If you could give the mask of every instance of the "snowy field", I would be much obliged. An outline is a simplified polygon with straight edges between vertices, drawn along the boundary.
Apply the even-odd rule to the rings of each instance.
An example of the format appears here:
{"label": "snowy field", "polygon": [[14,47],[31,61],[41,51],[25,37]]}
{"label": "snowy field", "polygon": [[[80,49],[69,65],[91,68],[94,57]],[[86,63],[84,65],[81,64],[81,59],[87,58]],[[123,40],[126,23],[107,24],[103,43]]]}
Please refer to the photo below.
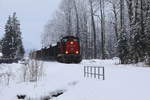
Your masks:
{"label": "snowy field", "polygon": [[[26,99],[25,100],[57,100],[150,100],[150,77],[149,79],[150,73],[150,68],[148,67],[143,67],[145,66],[141,64],[135,65],[120,65],[119,66],[117,59],[112,60],[85,60],[80,63],[82,64],[64,64],[56,62],[43,62],[43,67],[41,76],[38,80],[37,82],[27,82],[29,81],[24,82],[23,78],[24,70],[24,65],[20,64],[1,64],[0,67],[0,100],[18,100],[16,96],[16,95],[20,95],[24,94],[26,95]],[[99,66],[104,66],[105,68],[105,80],[99,79],[89,78],[85,78],[84,75],[83,71],[84,66],[88,66],[86,65]],[[57,97],[51,96],[54,94],[60,93],[59,92],[63,93]],[[43,99],[45,98],[51,98],[49,99]]]}

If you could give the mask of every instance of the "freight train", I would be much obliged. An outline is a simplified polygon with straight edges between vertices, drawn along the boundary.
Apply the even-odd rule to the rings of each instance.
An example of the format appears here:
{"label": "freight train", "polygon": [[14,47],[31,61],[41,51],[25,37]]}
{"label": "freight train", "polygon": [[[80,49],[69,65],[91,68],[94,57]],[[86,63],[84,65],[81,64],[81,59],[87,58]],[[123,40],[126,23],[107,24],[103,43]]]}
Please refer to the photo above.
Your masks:
{"label": "freight train", "polygon": [[31,52],[30,55],[31,58],[39,60],[56,60],[63,63],[80,63],[82,59],[82,57],[80,51],[80,44],[79,39],[78,37],[70,36],[64,36],[66,37],[62,37],[59,42],[58,41],[56,45],[50,45],[47,49],[46,47],[36,51]]}

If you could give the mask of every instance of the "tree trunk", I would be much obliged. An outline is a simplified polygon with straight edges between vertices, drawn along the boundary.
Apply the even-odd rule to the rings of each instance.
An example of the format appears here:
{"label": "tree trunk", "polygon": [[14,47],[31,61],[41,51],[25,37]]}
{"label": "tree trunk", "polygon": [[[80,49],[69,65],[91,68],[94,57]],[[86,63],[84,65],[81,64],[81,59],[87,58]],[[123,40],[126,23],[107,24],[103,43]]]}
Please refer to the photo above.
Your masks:
{"label": "tree trunk", "polygon": [[96,48],[96,32],[95,23],[94,16],[93,5],[93,1],[91,0],[89,0],[90,4],[90,8],[91,18],[92,29],[94,37],[93,36],[94,40],[93,38],[94,47],[93,45],[94,53],[93,58],[97,58],[96,55],[97,57],[96,51],[97,53]]}
{"label": "tree trunk", "polygon": [[76,12],[75,16],[76,14],[76,36],[79,37],[79,29],[80,31],[79,26],[79,18],[77,6],[76,1],[75,0],[72,2],[74,2],[75,14]]}
{"label": "tree trunk", "polygon": [[105,52],[105,19],[104,15],[105,17],[104,12],[104,0],[100,0],[100,7],[101,21],[101,51],[102,59],[105,59],[105,55],[106,57]]}

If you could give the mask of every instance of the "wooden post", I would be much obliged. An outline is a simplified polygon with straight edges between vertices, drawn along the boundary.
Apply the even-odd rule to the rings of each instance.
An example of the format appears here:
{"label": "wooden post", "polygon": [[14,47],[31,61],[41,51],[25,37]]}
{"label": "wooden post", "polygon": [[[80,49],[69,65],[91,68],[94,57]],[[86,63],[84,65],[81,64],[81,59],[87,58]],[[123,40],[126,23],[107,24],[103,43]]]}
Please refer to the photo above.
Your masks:
{"label": "wooden post", "polygon": [[105,80],[105,71],[103,66],[103,80]]}
{"label": "wooden post", "polygon": [[98,68],[94,67],[94,78],[96,78],[96,69]]}
{"label": "wooden post", "polygon": [[87,66],[87,73],[86,71],[87,77],[89,77],[89,73],[88,75],[89,70],[89,66]]}
{"label": "wooden post", "polygon": [[89,73],[92,79],[92,67],[90,67],[90,73]]}
{"label": "wooden post", "polygon": [[86,77],[86,66],[84,66],[84,77]]}
{"label": "wooden post", "polygon": [[100,68],[98,68],[98,79],[100,79]]}

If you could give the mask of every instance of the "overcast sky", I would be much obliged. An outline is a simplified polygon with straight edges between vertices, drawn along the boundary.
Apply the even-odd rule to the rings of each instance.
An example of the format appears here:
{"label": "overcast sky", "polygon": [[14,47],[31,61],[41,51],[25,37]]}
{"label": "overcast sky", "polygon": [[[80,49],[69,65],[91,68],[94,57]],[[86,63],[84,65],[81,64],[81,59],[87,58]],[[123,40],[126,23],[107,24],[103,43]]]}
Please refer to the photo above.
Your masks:
{"label": "overcast sky", "polygon": [[23,42],[26,49],[29,48],[31,49],[32,48],[36,49],[41,47],[41,33],[42,33],[47,22],[49,20],[52,18],[54,13],[58,8],[61,0],[0,0],[0,37],[1,39],[4,33],[4,27],[9,15],[12,15],[14,11],[15,12],[17,13],[17,16],[20,21],[21,27],[22,36],[23,38]]}

